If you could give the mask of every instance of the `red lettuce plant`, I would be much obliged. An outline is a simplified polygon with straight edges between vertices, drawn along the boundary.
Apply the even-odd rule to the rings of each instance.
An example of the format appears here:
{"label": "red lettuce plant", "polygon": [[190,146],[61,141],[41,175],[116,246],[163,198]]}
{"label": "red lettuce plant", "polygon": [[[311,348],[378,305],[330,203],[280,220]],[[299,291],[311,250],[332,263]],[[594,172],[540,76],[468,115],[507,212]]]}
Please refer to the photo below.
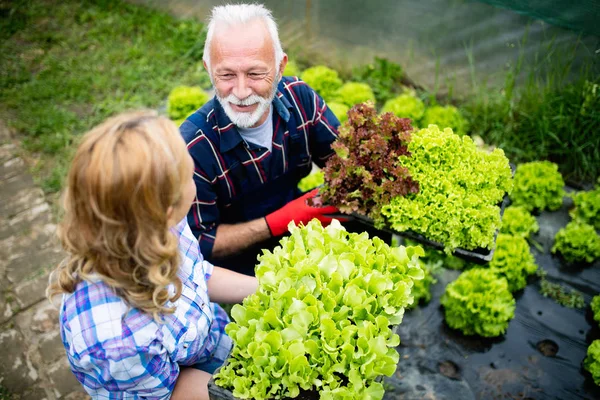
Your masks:
{"label": "red lettuce plant", "polygon": [[336,153],[328,161],[324,170],[325,183],[322,195],[323,200],[338,207],[341,211],[347,213],[356,212],[371,217],[380,228],[384,221],[380,211],[382,206],[388,204],[392,198],[418,192],[420,186],[410,175],[407,168],[400,165],[399,156],[410,156],[408,149],[412,128],[408,119],[396,117],[393,113],[378,114],[371,102],[355,105],[348,113],[348,121],[340,127],[339,138],[332,146]]}

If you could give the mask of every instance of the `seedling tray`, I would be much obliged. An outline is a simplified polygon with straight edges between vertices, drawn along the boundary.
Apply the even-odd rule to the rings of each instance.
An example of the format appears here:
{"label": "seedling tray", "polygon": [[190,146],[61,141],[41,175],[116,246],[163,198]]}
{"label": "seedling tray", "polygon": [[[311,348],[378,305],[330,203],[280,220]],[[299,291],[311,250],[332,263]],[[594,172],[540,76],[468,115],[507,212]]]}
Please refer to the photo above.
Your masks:
{"label": "seedling tray", "polygon": [[[464,259],[468,261],[480,264],[485,264],[491,261],[494,253],[495,246],[493,245],[491,250],[483,248],[479,248],[471,250],[467,250],[462,248],[458,248],[453,251],[453,255]],[[422,235],[413,231],[396,231],[386,227],[379,230],[398,235],[415,241],[426,246],[439,250],[443,250],[444,246],[442,243],[433,241]],[[363,224],[368,226],[374,228],[373,220],[363,215],[352,212],[351,217]],[[502,218],[505,209],[509,202],[508,195],[505,195],[502,202],[498,205],[500,209],[500,217]],[[494,239],[493,244],[495,244],[498,233],[498,229],[494,235]]]}

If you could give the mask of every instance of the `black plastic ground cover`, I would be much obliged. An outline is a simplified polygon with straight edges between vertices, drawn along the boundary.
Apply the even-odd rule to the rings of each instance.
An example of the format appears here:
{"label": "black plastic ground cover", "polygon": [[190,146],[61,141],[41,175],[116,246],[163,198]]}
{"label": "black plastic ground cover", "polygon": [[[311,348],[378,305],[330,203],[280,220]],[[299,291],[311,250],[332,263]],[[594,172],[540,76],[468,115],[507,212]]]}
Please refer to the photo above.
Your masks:
{"label": "black plastic ground cover", "polygon": [[[600,293],[600,260],[589,266],[568,267],[558,257],[550,253],[556,232],[569,222],[568,210],[570,203],[565,198],[565,205],[558,212],[544,212],[537,216],[541,231],[533,238],[545,248],[543,252],[531,247],[539,267],[548,272],[547,280],[584,293],[585,309],[566,308],[539,294],[540,283],[537,277],[531,277],[528,286],[515,294],[516,302],[515,318],[510,321],[508,330],[503,336],[491,339],[464,335],[446,326],[440,300],[447,284],[457,278],[461,271],[443,270],[432,290],[432,302],[406,313],[403,321],[397,329],[402,342],[399,347],[400,361],[395,375],[384,379],[385,399],[415,400],[420,399],[455,400],[519,399],[524,400],[569,399],[600,399],[600,387],[595,385],[589,373],[583,370],[582,362],[592,341],[600,338],[600,329],[592,317],[589,304],[593,296]],[[209,388],[213,400],[233,400],[231,393],[215,386],[211,380]],[[302,399],[317,399],[317,393],[310,392]]]}
{"label": "black plastic ground cover", "polygon": [[460,271],[444,270],[433,290],[432,302],[406,314],[399,330],[402,344],[398,347],[401,358],[396,374],[386,380],[386,399],[540,399],[600,399],[600,387],[595,385],[589,373],[584,372],[582,365],[589,345],[594,339],[600,339],[600,329],[592,317],[589,305],[592,297],[600,292],[600,261],[588,266],[569,267],[549,252],[555,233],[569,221],[566,205],[561,211],[539,215],[540,232],[534,238],[545,247],[545,253],[532,248],[538,265],[548,272],[547,279],[583,293],[587,306],[583,309],[566,308],[539,294],[540,282],[534,277],[525,289],[515,293],[516,303],[515,319],[511,320],[506,335],[493,339],[465,336],[445,325],[440,299],[446,285],[459,275]]}

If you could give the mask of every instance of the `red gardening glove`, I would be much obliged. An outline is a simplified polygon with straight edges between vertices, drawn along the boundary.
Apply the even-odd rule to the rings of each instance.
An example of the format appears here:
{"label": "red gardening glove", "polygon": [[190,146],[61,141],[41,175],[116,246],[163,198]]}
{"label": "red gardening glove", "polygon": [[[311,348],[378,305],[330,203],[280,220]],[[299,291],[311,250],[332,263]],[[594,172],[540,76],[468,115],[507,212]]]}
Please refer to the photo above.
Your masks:
{"label": "red gardening glove", "polygon": [[284,206],[268,215],[265,218],[272,235],[274,237],[282,235],[288,232],[288,225],[292,220],[297,224],[301,223],[306,224],[314,218],[317,218],[325,226],[329,224],[333,218],[324,214],[340,213],[335,206],[322,206],[320,207],[308,205],[308,200],[314,198],[318,193],[318,187],[296,199],[291,201]]}

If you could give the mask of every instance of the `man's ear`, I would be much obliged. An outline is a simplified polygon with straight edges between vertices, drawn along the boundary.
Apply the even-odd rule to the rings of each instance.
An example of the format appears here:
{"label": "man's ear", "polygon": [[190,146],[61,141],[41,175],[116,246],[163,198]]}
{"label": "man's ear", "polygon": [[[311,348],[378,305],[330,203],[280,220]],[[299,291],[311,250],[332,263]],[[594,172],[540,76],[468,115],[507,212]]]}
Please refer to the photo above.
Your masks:
{"label": "man's ear", "polygon": [[206,63],[203,59],[203,64],[204,68],[207,72],[211,72],[207,70],[209,69],[208,68]]}
{"label": "man's ear", "polygon": [[283,77],[283,73],[288,62],[288,57],[286,53],[284,53],[279,68],[279,73],[281,77]]}

